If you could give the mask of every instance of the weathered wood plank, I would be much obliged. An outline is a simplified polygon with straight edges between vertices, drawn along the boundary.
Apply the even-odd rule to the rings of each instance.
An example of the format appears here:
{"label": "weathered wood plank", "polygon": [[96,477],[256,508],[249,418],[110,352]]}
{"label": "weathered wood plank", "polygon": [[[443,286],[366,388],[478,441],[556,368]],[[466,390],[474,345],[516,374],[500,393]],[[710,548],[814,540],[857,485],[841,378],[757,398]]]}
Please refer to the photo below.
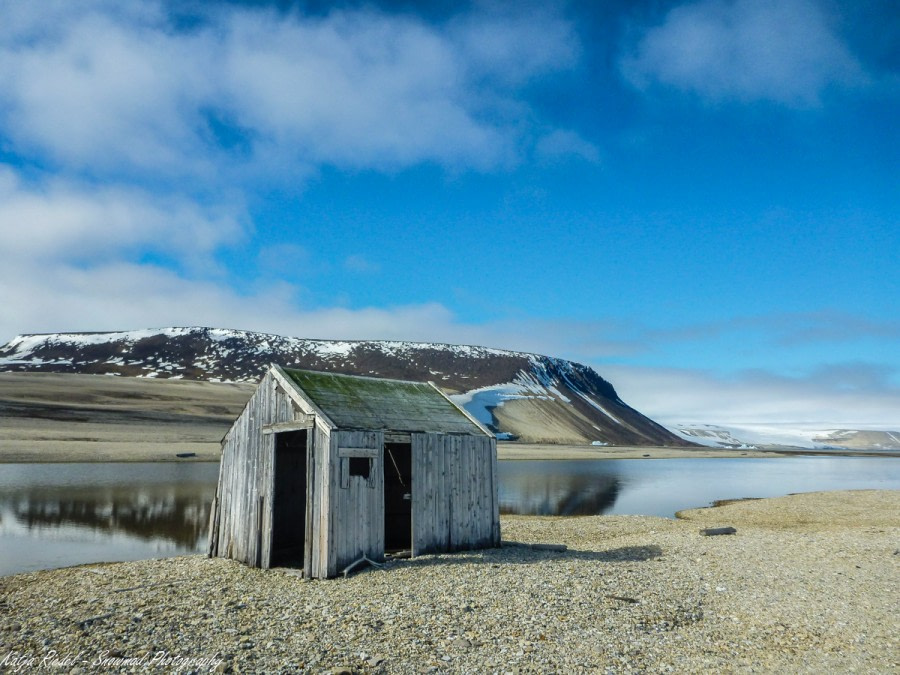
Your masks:
{"label": "weathered wood plank", "polygon": [[348,458],[352,457],[361,458],[367,458],[376,459],[381,453],[381,448],[352,447],[338,447],[338,458]]}
{"label": "weathered wood plank", "polygon": [[712,536],[727,535],[736,534],[737,531],[734,527],[728,526],[724,527],[708,528],[700,529],[700,534],[704,536]]}
{"label": "weathered wood plank", "polygon": [[262,425],[262,434],[266,435],[276,433],[305,430],[312,428],[315,422],[315,416],[303,413],[304,417],[288,421]]}

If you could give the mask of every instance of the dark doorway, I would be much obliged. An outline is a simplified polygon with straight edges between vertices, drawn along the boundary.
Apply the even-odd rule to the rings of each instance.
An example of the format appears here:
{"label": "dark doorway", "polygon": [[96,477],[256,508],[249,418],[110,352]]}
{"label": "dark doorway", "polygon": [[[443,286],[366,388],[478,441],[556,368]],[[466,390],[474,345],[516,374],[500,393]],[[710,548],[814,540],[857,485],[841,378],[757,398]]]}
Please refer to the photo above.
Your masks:
{"label": "dark doorway", "polygon": [[304,560],[307,490],[307,430],[275,434],[274,489],[272,512],[273,519],[272,523],[271,566],[280,566],[303,567]]}
{"label": "dark doorway", "polygon": [[393,552],[412,549],[412,461],[410,443],[386,443],[384,447],[384,472],[385,552]]}

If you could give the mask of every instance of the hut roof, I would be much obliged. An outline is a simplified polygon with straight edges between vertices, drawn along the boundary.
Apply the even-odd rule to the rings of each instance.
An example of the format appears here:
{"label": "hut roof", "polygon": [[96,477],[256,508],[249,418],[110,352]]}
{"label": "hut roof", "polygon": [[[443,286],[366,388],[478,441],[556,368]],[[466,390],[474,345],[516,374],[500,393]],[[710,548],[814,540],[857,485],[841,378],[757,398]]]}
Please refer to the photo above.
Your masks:
{"label": "hut roof", "polygon": [[464,412],[432,385],[427,383],[344,375],[306,370],[282,369],[285,374],[338,428],[447,433],[484,434],[483,429],[473,422]]}

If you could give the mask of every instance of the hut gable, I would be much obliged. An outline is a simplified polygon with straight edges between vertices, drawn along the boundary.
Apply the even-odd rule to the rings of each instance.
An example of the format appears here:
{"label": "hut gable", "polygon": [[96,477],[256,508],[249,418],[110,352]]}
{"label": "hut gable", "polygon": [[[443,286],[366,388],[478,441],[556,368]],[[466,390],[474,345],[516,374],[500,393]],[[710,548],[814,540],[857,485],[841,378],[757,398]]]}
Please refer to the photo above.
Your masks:
{"label": "hut gable", "polygon": [[298,565],[308,577],[334,577],[343,567],[364,556],[377,561],[389,551],[410,550],[412,555],[493,546],[500,542],[495,437],[431,384],[288,369],[272,366],[224,439],[217,493],[211,513],[209,555],[233,558],[253,566]]}

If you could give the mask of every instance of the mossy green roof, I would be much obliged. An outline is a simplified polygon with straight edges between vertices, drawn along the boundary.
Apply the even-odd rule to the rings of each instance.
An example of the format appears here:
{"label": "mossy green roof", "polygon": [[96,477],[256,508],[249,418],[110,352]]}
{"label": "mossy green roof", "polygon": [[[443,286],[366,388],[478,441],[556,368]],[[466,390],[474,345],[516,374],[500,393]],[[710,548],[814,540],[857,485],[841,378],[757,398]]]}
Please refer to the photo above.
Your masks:
{"label": "mossy green roof", "polygon": [[283,369],[288,378],[314,403],[322,410],[338,428],[395,431],[449,433],[485,434],[459,408],[428,383],[372,378],[303,370]]}

